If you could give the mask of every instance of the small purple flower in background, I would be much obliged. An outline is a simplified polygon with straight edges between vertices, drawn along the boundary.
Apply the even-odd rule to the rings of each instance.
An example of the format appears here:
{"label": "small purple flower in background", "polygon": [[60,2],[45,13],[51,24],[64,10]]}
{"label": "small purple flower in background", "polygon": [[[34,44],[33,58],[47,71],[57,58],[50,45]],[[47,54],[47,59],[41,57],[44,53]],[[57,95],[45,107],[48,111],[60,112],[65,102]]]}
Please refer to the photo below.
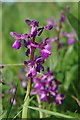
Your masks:
{"label": "small purple flower in background", "polygon": [[16,104],[16,99],[14,97],[16,90],[16,84],[15,86],[14,81],[12,81],[10,85],[10,92],[9,90],[10,94],[10,101],[13,105],[14,107]]}
{"label": "small purple flower in background", "polygon": [[27,81],[26,81],[24,76],[23,75],[22,70],[21,68],[18,72],[19,79],[21,80],[21,84],[24,89],[26,90],[27,88]]}
{"label": "small purple flower in background", "polygon": [[66,9],[69,13],[71,10],[70,6],[66,6]]}
{"label": "small purple flower in background", "polygon": [[63,36],[68,38],[68,43],[69,45],[73,45],[75,42],[74,38],[75,36],[75,32],[67,33],[69,32],[63,32],[62,34]]}
{"label": "small purple flower in background", "polygon": [[68,38],[68,43],[69,45],[73,45],[75,41],[74,38],[70,37],[72,38]]}
{"label": "small purple flower in background", "polygon": [[11,98],[11,102],[13,105],[14,107],[16,104],[16,100],[13,98]]}
{"label": "small purple flower in background", "polygon": [[10,92],[11,95],[14,95],[16,91],[16,87],[12,81]]}
{"label": "small purple flower in background", "polygon": [[47,19],[48,26],[49,25],[53,27],[57,26],[56,25],[55,19],[53,15],[51,19]]}
{"label": "small purple flower in background", "polygon": [[66,18],[64,11],[61,11],[60,19],[60,23],[64,23]]}

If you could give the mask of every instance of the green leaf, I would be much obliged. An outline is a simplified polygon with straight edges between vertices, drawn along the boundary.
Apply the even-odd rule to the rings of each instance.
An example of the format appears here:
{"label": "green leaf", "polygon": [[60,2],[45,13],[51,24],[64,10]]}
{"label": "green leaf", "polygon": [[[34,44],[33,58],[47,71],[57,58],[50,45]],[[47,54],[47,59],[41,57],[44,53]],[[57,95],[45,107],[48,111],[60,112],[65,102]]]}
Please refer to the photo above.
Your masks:
{"label": "green leaf", "polygon": [[47,110],[43,109],[42,109],[35,107],[28,106],[29,109],[31,109],[43,112],[44,113],[46,113],[50,115],[53,115],[57,117],[70,118],[75,118],[75,117],[67,115],[60,113]]}
{"label": "green leaf", "polygon": [[1,120],[5,117],[6,113],[6,111],[3,111],[0,115],[0,120]]}

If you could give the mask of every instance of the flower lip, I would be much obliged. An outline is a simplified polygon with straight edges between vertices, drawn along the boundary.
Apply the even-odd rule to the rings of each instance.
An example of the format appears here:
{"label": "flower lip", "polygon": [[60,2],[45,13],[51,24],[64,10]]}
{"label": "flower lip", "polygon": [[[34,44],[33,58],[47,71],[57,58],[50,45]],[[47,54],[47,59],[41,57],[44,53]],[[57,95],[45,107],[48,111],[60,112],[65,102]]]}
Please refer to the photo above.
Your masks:
{"label": "flower lip", "polygon": [[40,54],[42,55],[44,59],[48,58],[51,54],[51,52],[46,49],[42,49],[41,51],[40,49]]}
{"label": "flower lip", "polygon": [[12,46],[12,48],[16,49],[16,50],[20,48],[22,45],[22,43],[17,40],[16,40]]}

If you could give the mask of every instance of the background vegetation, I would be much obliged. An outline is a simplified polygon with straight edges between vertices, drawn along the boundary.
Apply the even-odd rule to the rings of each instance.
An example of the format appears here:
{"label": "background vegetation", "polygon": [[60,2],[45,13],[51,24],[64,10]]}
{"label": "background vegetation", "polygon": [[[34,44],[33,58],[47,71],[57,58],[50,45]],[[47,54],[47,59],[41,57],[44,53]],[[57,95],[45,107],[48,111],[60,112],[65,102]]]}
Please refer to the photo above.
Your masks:
{"label": "background vegetation", "polygon": [[[12,45],[14,41],[14,39],[9,35],[10,31],[15,31],[18,33],[28,33],[30,29],[24,22],[26,18],[38,20],[41,26],[46,25],[46,20],[51,17],[54,16],[57,23],[58,23],[60,16],[60,11],[68,5],[71,7],[71,11],[73,15],[77,18],[78,18],[78,3],[66,3],[68,2],[60,3],[53,2],[51,3],[34,3],[25,2],[21,3],[18,2],[14,3],[3,3],[2,6],[2,60],[3,64],[11,64],[24,63],[22,62],[28,58],[26,57],[25,56],[25,52],[24,54],[25,48],[23,47],[17,51],[14,49],[12,49]],[[53,46],[52,55],[46,62],[45,65],[45,69],[49,66],[54,73],[57,79],[62,82],[62,84],[60,88],[60,91],[65,94],[65,98],[62,105],[59,105],[53,104],[53,106],[50,110],[52,111],[70,115],[72,116],[79,117],[80,110],[79,105],[77,102],[72,96],[74,96],[77,98],[76,99],[80,100],[80,96],[79,92],[80,88],[80,82],[78,76],[78,46],[77,37],[75,40],[75,44],[71,46],[65,47],[62,49],[59,57],[56,61],[55,59],[56,55],[57,54],[55,48],[57,47],[56,46],[53,42]],[[18,70],[22,68],[22,69],[25,67],[17,66],[12,66],[8,67],[6,66],[3,70],[3,79],[5,80],[6,84],[7,85],[3,85],[3,93],[5,94],[3,98],[3,112],[9,110],[10,106],[10,96],[9,92],[11,81],[15,81],[14,82],[16,85],[18,83],[16,96],[15,97],[17,102],[16,106],[13,106],[10,112],[9,117],[13,117],[12,118],[21,110],[21,105],[23,104],[24,96],[24,89],[22,88],[20,79],[18,77]],[[57,35],[55,28],[53,28],[55,29],[51,32],[48,31],[41,35],[41,37],[37,38],[37,42],[40,41],[47,36],[50,37]],[[73,29],[68,20],[69,19],[67,19],[63,27],[63,31],[71,32]],[[38,111],[35,111],[30,109],[30,117],[33,118],[37,118],[40,116],[39,115]],[[36,106],[37,108],[37,101],[35,96],[31,102],[30,106]],[[67,39],[64,38],[60,40],[63,41],[67,42]],[[39,54],[38,50],[37,52],[36,50],[36,54]],[[21,114],[19,114],[18,117],[21,117]],[[54,116],[52,116],[57,120],[57,115],[56,118]],[[72,22],[74,23],[74,21],[72,18]],[[46,107],[48,103],[46,101]],[[44,112],[44,116],[45,118],[45,114]],[[25,72],[22,73],[25,74]]]}

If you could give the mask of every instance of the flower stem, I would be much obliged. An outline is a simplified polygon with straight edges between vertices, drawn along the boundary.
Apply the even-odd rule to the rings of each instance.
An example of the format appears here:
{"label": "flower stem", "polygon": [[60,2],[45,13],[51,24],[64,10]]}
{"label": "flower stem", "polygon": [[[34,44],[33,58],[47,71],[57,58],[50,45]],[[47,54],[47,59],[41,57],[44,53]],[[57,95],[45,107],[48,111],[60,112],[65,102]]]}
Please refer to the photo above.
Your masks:
{"label": "flower stem", "polygon": [[25,98],[23,107],[22,118],[28,118],[28,107],[27,107],[29,104],[30,96],[31,84],[31,78],[28,82],[27,90]]}
{"label": "flower stem", "polygon": [[[22,118],[27,118],[25,119],[29,118],[28,115],[28,106],[30,102],[30,94],[32,82],[32,78],[31,76],[29,82],[28,80],[27,90],[24,102],[22,114]],[[30,60],[34,60],[34,54],[35,48],[33,47],[31,47]],[[33,38],[32,43],[36,42],[35,41],[35,38]]]}
{"label": "flower stem", "polygon": [[[37,94],[37,99],[39,108],[41,108],[41,102],[39,96]],[[43,118],[43,115],[41,111],[39,111],[40,118]]]}

